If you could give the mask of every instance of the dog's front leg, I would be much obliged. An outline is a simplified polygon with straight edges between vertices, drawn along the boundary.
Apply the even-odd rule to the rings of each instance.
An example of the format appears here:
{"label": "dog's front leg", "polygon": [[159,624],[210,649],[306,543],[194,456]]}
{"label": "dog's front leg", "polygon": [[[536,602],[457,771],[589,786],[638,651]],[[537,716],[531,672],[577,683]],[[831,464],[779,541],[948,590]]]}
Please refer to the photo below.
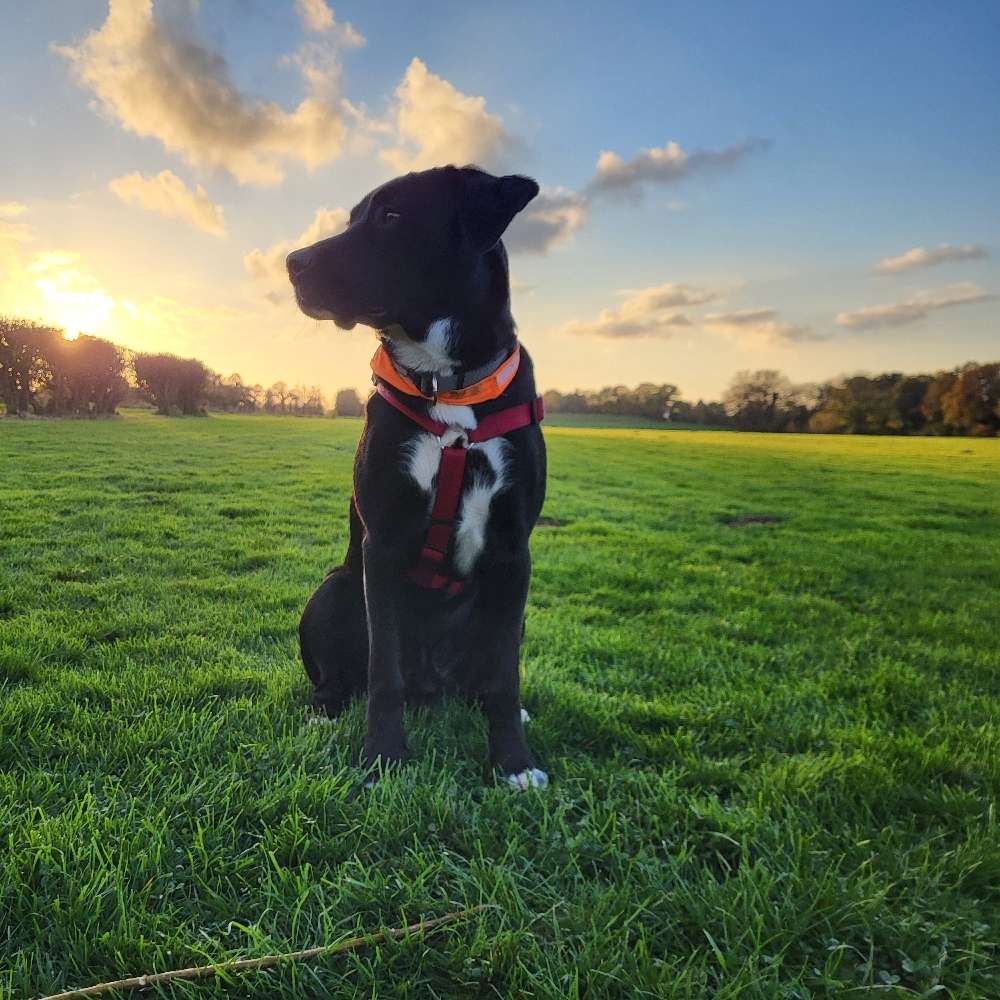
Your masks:
{"label": "dog's front leg", "polygon": [[395,549],[366,540],[363,547],[364,587],[369,637],[367,733],[364,746],[363,763],[366,768],[406,761],[408,751],[403,727],[404,687],[400,633],[400,610],[404,572]]}
{"label": "dog's front leg", "polygon": [[488,721],[490,761],[494,768],[500,770],[511,785],[518,788],[545,787],[548,781],[546,773],[539,769],[525,737],[520,696],[519,666],[525,607],[530,571],[530,558],[525,550],[521,555],[502,563],[486,576],[482,583],[480,616],[484,623],[479,644],[483,657],[483,673],[481,677],[480,702]]}

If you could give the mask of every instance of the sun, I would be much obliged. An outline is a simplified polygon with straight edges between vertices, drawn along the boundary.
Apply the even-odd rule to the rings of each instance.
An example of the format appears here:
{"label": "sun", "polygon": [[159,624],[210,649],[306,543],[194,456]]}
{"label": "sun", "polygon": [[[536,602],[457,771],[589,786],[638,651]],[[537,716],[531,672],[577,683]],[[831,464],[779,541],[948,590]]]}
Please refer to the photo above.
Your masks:
{"label": "sun", "polygon": [[64,251],[50,251],[37,254],[27,268],[34,287],[34,293],[39,302],[38,312],[46,321],[63,330],[65,339],[71,341],[76,339],[83,333],[99,335],[107,330],[112,321],[116,305],[115,299],[90,276],[77,268],[78,255]]}

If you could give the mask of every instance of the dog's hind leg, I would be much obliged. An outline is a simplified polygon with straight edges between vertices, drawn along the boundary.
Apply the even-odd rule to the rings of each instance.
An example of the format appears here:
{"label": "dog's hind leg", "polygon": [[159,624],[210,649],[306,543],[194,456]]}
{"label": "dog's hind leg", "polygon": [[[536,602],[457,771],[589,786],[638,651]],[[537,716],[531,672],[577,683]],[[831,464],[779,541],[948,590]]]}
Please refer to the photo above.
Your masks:
{"label": "dog's hind leg", "polygon": [[366,614],[361,573],[347,565],[331,572],[307,602],[299,626],[300,652],[306,672],[314,686],[313,705],[332,717],[340,713],[354,697],[366,689],[368,654],[368,640]]}

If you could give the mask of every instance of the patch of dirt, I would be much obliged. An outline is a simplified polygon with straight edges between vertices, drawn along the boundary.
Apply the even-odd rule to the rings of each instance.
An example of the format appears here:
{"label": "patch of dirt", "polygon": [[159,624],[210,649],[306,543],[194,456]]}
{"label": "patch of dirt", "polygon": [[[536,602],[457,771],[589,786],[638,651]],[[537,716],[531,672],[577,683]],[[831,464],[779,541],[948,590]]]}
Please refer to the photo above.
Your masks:
{"label": "patch of dirt", "polygon": [[763,524],[778,524],[782,522],[783,518],[778,515],[759,513],[748,513],[734,516],[723,517],[721,522],[728,526],[733,527],[745,527],[750,525]]}
{"label": "patch of dirt", "polygon": [[218,513],[222,516],[230,519],[251,518],[258,516],[259,510],[255,508],[235,506],[225,506],[218,509]]}
{"label": "patch of dirt", "polygon": [[60,582],[89,582],[93,580],[93,575],[92,571],[89,567],[77,566],[66,566],[57,568],[50,573],[52,578]]}

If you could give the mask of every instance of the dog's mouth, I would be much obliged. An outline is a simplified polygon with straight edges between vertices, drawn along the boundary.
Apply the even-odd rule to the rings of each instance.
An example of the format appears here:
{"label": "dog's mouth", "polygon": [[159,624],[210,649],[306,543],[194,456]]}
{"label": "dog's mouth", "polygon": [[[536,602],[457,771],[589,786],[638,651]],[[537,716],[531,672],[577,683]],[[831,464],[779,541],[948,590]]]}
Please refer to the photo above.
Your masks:
{"label": "dog's mouth", "polygon": [[338,328],[345,330],[352,330],[359,322],[377,328],[385,324],[387,314],[387,310],[381,307],[374,306],[355,311],[342,311],[338,309],[332,309],[306,300],[296,288],[296,301],[301,311],[311,318],[318,320],[332,320]]}

